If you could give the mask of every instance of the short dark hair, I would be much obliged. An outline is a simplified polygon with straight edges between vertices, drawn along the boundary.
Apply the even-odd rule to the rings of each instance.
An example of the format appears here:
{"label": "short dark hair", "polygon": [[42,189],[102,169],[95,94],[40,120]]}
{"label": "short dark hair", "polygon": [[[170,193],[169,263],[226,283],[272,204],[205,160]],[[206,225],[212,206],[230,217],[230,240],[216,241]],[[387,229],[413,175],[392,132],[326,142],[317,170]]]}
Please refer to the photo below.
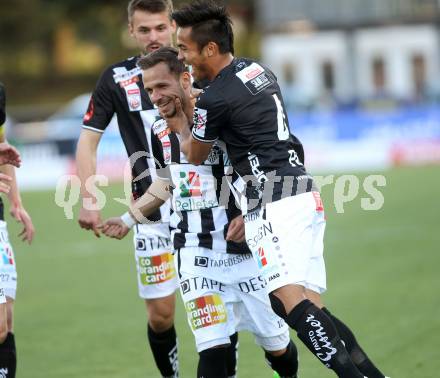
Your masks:
{"label": "short dark hair", "polygon": [[146,70],[155,66],[161,63],[165,63],[168,67],[169,71],[177,77],[178,77],[184,72],[188,72],[188,70],[184,63],[178,59],[178,52],[175,48],[171,47],[163,47],[146,55],[140,58],[137,62],[137,66],[142,70]]}
{"label": "short dark hair", "polygon": [[167,11],[171,20],[173,8],[172,0],[131,0],[128,4],[128,9],[127,7],[129,21],[131,21],[135,11],[138,10],[144,11],[155,14],[160,13]]}
{"label": "short dark hair", "polygon": [[176,22],[179,27],[192,27],[191,34],[191,38],[198,44],[200,51],[210,42],[214,42],[219,46],[219,50],[221,54],[230,53],[234,54],[234,46],[233,48],[234,39],[231,19],[224,5],[219,5],[211,0],[199,0],[187,5],[180,9],[173,12],[172,17]]}

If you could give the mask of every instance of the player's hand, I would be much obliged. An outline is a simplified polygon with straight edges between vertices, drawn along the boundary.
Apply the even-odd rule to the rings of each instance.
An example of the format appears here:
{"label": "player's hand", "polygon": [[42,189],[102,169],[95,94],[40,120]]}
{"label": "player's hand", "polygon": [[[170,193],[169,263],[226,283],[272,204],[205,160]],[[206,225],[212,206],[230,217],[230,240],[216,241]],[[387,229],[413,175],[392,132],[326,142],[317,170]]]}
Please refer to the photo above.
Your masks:
{"label": "player's hand", "polygon": [[100,211],[96,210],[88,210],[82,207],[79,213],[78,222],[81,228],[88,230],[92,230],[94,232],[95,236],[99,238],[100,236],[100,232],[98,226],[101,222],[101,220]]}
{"label": "player's hand", "polygon": [[12,180],[12,178],[6,174],[0,173],[0,192],[3,193],[8,194],[10,190],[10,186],[9,184]]}
{"label": "player's hand", "polygon": [[114,218],[110,218],[99,225],[98,226],[102,233],[107,236],[113,238],[119,239],[119,240],[123,238],[129,233],[130,229],[123,222],[120,217],[112,217]]}
{"label": "player's hand", "polygon": [[203,89],[200,89],[192,87],[191,90],[190,97],[193,101],[193,99],[197,99],[199,96],[203,91]]}
{"label": "player's hand", "polygon": [[175,101],[175,110],[171,112],[162,112],[160,108],[159,109],[160,115],[165,119],[170,130],[176,133],[181,134],[183,128],[189,128],[189,123],[187,118],[183,110],[182,104],[180,99],[177,96],[174,101]]}
{"label": "player's hand", "polygon": [[18,236],[22,238],[22,241],[25,241],[31,244],[35,233],[35,229],[30,216],[21,204],[17,206],[12,206],[10,212],[11,216],[19,222],[23,224],[23,229]]}
{"label": "player's hand", "polygon": [[21,163],[21,159],[20,154],[16,148],[12,146],[5,142],[1,143],[0,144],[0,165],[9,164],[10,164],[18,168],[20,167]]}
{"label": "player's hand", "polygon": [[232,220],[229,225],[226,237],[227,242],[228,241],[232,241],[238,243],[244,242],[245,240],[245,232],[244,221],[242,215],[239,215]]}

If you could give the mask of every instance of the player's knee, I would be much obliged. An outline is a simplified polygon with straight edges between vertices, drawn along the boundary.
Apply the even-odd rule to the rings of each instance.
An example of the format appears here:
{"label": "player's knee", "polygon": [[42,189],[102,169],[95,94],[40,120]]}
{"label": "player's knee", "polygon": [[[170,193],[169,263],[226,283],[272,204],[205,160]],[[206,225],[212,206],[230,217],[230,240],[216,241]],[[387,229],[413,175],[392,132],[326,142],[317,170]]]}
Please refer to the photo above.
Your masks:
{"label": "player's knee", "polygon": [[273,293],[269,293],[269,297],[271,305],[272,308],[276,315],[285,320],[287,317],[287,315],[285,307],[281,300],[275,295]]}
{"label": "player's knee", "polygon": [[5,322],[0,322],[0,344],[2,344],[6,339],[8,334],[8,330],[7,323]]}
{"label": "player's knee", "polygon": [[149,317],[148,322],[153,331],[157,332],[158,333],[164,332],[172,327],[174,323],[174,313],[172,312],[166,312],[150,311],[149,313]]}

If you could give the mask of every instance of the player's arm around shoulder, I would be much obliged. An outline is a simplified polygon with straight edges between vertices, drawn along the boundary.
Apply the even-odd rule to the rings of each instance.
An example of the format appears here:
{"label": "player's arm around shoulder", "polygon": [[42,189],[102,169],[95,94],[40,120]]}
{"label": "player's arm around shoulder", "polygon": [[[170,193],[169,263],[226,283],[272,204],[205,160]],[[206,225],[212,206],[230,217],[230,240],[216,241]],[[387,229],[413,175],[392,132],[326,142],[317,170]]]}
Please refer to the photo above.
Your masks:
{"label": "player's arm around shoulder", "polygon": [[[189,162],[196,165],[202,164],[207,158],[214,143],[218,140],[222,126],[229,121],[230,115],[230,109],[228,104],[218,90],[209,89],[202,91],[197,99],[194,107],[190,142],[188,142],[187,151],[186,155]],[[185,149],[182,145],[182,149],[185,154]]]}

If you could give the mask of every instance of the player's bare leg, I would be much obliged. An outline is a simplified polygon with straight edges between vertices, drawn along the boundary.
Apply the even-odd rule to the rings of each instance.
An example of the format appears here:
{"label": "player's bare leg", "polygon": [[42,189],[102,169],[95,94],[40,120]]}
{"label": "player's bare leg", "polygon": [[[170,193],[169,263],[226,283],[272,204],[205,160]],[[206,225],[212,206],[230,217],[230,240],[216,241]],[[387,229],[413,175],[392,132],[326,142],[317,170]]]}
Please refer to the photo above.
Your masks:
{"label": "player's bare leg", "polygon": [[3,317],[6,312],[6,334],[2,341],[0,339],[0,376],[7,378],[14,378],[16,373],[16,353],[15,340],[13,332],[13,320],[14,304],[14,300],[8,297],[7,298],[7,303],[0,306],[0,312],[2,309]]}
{"label": "player's bare leg", "polygon": [[146,299],[145,301],[148,319],[148,338],[153,355],[157,366],[163,377],[178,377],[177,343],[176,332],[174,327],[175,297],[175,293],[166,297],[153,299]]}
{"label": "player's bare leg", "polygon": [[340,336],[347,350],[350,355],[351,359],[358,369],[362,373],[369,378],[385,378],[385,375],[379,371],[379,370],[369,358],[358,343],[355,336],[348,326],[332,314],[324,305],[322,301],[321,295],[311,290],[306,289],[306,297],[327,314],[337,329]]}

